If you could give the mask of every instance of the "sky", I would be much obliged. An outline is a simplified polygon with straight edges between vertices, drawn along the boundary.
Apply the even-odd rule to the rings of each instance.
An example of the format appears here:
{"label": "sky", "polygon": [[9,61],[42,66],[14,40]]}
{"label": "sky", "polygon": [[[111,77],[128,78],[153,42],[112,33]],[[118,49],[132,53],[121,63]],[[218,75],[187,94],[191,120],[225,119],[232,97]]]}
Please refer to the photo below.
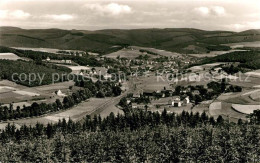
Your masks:
{"label": "sky", "polygon": [[260,0],[130,0],[118,0],[116,1],[106,0],[23,0],[0,0],[0,26],[14,26],[29,29],[41,29],[50,28],[73,29],[89,30],[112,29],[126,29],[149,28],[196,28],[206,30],[217,30],[240,31],[251,29],[260,29]]}

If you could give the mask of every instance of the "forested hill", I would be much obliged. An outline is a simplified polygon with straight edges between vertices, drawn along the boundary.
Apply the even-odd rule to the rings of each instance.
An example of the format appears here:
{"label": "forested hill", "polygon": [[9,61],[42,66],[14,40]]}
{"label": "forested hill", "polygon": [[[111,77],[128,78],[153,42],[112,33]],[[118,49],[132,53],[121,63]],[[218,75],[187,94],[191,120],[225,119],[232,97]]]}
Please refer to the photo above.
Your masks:
{"label": "forested hill", "polygon": [[198,65],[210,63],[219,62],[239,62],[241,63],[240,66],[241,67],[252,69],[260,69],[260,51],[237,51],[229,53],[228,53],[221,55],[209,58],[205,58],[203,59],[198,63],[197,63]]}
{"label": "forested hill", "polygon": [[185,28],[152,29],[143,29],[121,30],[117,29],[92,31],[80,30],[45,29],[24,29],[13,27],[0,27],[0,45],[11,47],[41,47],[65,49],[74,49],[85,50],[102,53],[107,53],[112,51],[119,46],[132,45],[157,48],[171,51],[193,53],[203,53],[207,51],[207,46],[236,42],[241,42],[260,41],[260,30],[250,30],[237,33],[229,31],[206,31],[197,29]]}

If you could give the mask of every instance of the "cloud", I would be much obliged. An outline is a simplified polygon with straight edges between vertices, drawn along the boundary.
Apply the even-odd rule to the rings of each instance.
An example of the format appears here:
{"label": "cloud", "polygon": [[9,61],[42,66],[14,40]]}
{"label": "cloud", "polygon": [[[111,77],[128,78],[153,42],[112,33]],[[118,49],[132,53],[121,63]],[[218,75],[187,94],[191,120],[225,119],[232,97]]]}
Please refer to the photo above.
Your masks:
{"label": "cloud", "polygon": [[210,7],[199,7],[194,9],[195,12],[201,15],[206,16],[214,15],[217,16],[221,16],[226,14],[225,8],[220,6],[214,6]]}
{"label": "cloud", "polygon": [[113,15],[128,14],[132,12],[131,6],[130,8],[128,5],[123,5],[115,3],[111,3],[106,5],[96,4],[88,4],[84,6],[86,7],[101,14],[109,14]]}
{"label": "cloud", "polygon": [[22,10],[16,10],[12,11],[4,10],[0,10],[0,18],[3,19],[26,19],[30,17],[32,15],[29,13],[25,12]]}
{"label": "cloud", "polygon": [[15,18],[21,19],[25,19],[31,16],[30,14],[25,12],[21,10],[16,10],[12,12],[11,11],[10,15]]}
{"label": "cloud", "polygon": [[224,15],[225,13],[225,9],[223,7],[219,6],[214,6],[211,8],[211,12],[215,14],[216,15]]}
{"label": "cloud", "polygon": [[0,10],[0,18],[3,19],[7,18],[8,16],[8,10]]}
{"label": "cloud", "polygon": [[208,7],[198,7],[200,8],[195,8],[195,11],[203,15],[208,15],[210,11]]}
{"label": "cloud", "polygon": [[260,22],[258,21],[254,21],[256,22],[245,22],[232,24],[225,26],[232,30],[238,31],[250,29],[259,29],[260,27]]}
{"label": "cloud", "polygon": [[62,14],[56,15],[58,14],[54,14],[50,15],[46,15],[44,16],[45,18],[54,20],[59,21],[67,21],[72,20],[76,17],[75,16],[67,14]]}

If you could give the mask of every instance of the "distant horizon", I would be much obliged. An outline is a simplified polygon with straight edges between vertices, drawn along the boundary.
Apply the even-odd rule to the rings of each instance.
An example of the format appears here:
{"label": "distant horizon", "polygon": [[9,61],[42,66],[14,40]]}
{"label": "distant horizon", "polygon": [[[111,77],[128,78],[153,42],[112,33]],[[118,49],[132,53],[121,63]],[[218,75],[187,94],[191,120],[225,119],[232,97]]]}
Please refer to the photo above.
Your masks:
{"label": "distant horizon", "polygon": [[229,32],[233,32],[237,33],[252,30],[260,30],[260,28],[254,28],[256,29],[250,28],[252,29],[247,29],[239,31],[232,30],[216,29],[210,30],[198,28],[181,27],[169,27],[163,28],[165,27],[161,27],[153,28],[155,27],[139,28],[109,28],[93,29],[76,29],[70,28],[72,29],[60,28],[43,28],[35,27],[31,28],[15,26],[0,26],[0,28],[18,28],[26,30],[40,30],[55,29],[66,30],[70,30],[87,31],[94,31],[111,30],[138,30],[153,29],[157,29],[161,30],[168,29],[192,29],[206,31],[218,31]]}

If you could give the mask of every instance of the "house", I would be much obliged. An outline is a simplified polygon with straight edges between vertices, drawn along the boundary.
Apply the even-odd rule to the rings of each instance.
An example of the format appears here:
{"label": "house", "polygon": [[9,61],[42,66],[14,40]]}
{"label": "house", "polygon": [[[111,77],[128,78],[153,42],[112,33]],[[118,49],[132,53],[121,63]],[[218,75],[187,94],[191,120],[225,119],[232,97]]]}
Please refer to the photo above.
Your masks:
{"label": "house", "polygon": [[104,75],[104,78],[105,80],[113,78],[112,77],[112,75],[111,74],[108,74]]}
{"label": "house", "polygon": [[172,96],[173,92],[173,90],[167,89],[166,90],[162,90],[162,92],[165,96],[166,97]]}
{"label": "house", "polygon": [[164,98],[165,97],[165,93],[159,92],[155,92],[153,95],[160,98]]}
{"label": "house", "polygon": [[51,58],[47,57],[46,61],[50,61],[50,59]]}
{"label": "house", "polygon": [[132,103],[132,108],[134,108],[145,109],[147,106],[148,105],[142,104]]}
{"label": "house", "polygon": [[73,62],[70,60],[65,60],[64,62],[68,64],[71,64]]}
{"label": "house", "polygon": [[139,89],[141,90],[139,90],[135,93],[133,94],[133,98],[140,98],[141,96],[142,94],[143,96],[143,90]]}
{"label": "house", "polygon": [[59,90],[55,92],[56,94],[57,95],[61,97],[65,97],[66,95],[61,92],[61,90]]}
{"label": "house", "polygon": [[156,92],[153,90],[144,90],[143,93],[143,95],[148,96],[153,96]]}
{"label": "house", "polygon": [[190,100],[188,96],[183,100],[183,104],[186,105],[190,103]]}
{"label": "house", "polygon": [[174,100],[172,104],[173,104],[174,107],[180,107],[181,106],[181,102],[178,98],[178,100]]}
{"label": "house", "polygon": [[201,93],[197,90],[193,90],[192,93],[194,95],[199,95]]}
{"label": "house", "polygon": [[139,93],[135,93],[134,95],[133,93],[133,98],[140,98],[140,94]]}
{"label": "house", "polygon": [[179,96],[173,96],[171,100],[169,100],[169,105],[176,107],[180,107],[181,105],[181,101]]}

